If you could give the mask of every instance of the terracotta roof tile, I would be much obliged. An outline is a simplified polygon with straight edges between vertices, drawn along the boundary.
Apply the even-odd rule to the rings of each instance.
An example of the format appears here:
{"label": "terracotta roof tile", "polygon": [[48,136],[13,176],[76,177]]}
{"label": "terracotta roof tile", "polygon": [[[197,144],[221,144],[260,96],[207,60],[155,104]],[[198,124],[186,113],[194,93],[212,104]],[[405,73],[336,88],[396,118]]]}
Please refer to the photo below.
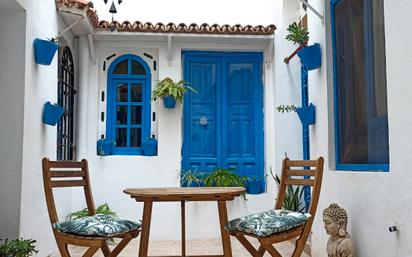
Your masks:
{"label": "terracotta roof tile", "polygon": [[100,21],[97,28],[102,29],[111,30],[116,29],[117,31],[134,32],[142,32],[165,33],[184,33],[207,34],[220,34],[243,35],[269,35],[273,34],[276,28],[275,25],[263,26],[262,25],[254,26],[248,25],[244,26],[237,24],[232,26],[227,24],[223,25],[214,24],[210,25],[206,23],[200,25],[193,23],[188,25],[181,23],[177,25],[173,23],[164,24],[160,23],[153,24],[149,22],[145,23],[140,22],[136,21],[132,23],[128,21],[120,23],[116,21],[111,22],[105,21]]}
{"label": "terracotta roof tile", "polygon": [[116,30],[120,32],[140,32],[163,33],[183,33],[206,34],[218,34],[241,35],[270,35],[274,33],[276,26],[272,24],[267,26],[258,25],[256,26],[248,25],[244,26],[237,24],[232,26],[227,24],[223,25],[214,24],[210,25],[206,23],[199,25],[195,23],[187,25],[183,23],[178,24],[172,23],[165,24],[159,23],[154,24],[149,22],[143,23],[138,21],[133,22],[125,21],[121,23],[116,21],[109,22],[104,20],[99,21],[96,11],[93,8],[93,3],[87,0],[56,0],[57,7],[62,6],[69,8],[75,8],[83,10],[87,7],[87,16],[95,29],[104,30]]}

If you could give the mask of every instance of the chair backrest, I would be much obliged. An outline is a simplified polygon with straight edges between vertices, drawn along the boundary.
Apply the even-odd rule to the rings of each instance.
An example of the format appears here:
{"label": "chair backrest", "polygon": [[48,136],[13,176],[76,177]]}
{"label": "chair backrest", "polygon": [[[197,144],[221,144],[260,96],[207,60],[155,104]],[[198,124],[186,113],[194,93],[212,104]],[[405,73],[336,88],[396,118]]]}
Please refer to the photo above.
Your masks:
{"label": "chair backrest", "polygon": [[319,199],[322,181],[324,161],[323,157],[320,157],[316,160],[290,160],[286,157],[283,161],[282,168],[282,172],[280,180],[280,184],[277,198],[275,208],[277,209],[281,209],[283,205],[285,197],[285,193],[288,186],[308,186],[312,187],[311,201],[308,212],[313,216],[315,215]]}
{"label": "chair backrest", "polygon": [[88,171],[88,164],[86,160],[76,161],[51,161],[47,158],[43,158],[42,162],[44,186],[47,205],[50,220],[52,224],[58,222],[58,218],[56,208],[53,192],[53,188],[78,187],[83,187],[89,215],[94,215],[96,214],[94,202],[92,196]]}

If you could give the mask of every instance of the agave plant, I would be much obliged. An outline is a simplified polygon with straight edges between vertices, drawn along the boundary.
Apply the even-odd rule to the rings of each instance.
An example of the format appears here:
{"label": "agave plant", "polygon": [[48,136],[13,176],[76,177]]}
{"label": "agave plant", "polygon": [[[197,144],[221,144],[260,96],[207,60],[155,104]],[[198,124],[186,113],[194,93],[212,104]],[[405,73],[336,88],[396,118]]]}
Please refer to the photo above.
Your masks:
{"label": "agave plant", "polygon": [[192,187],[199,187],[203,185],[203,181],[202,179],[204,175],[204,173],[196,170],[187,170],[183,171],[182,169],[180,176],[180,184],[181,186]]}
{"label": "agave plant", "polygon": [[156,88],[153,90],[152,95],[152,99],[155,100],[159,98],[163,98],[169,96],[173,97],[177,102],[178,100],[181,104],[182,103],[184,94],[189,90],[196,93],[197,91],[193,88],[184,84],[187,84],[187,82],[183,80],[177,81],[179,82],[174,82],[171,78],[167,77],[166,78],[156,83]]}
{"label": "agave plant", "polygon": [[286,39],[294,43],[295,44],[304,45],[309,39],[309,34],[308,29],[304,26],[295,22],[291,24],[290,24],[287,30],[289,33],[286,37]]}
{"label": "agave plant", "polygon": [[[283,206],[284,209],[298,212],[304,212],[305,208],[301,200],[303,196],[304,190],[304,188],[300,186],[293,186],[289,185],[291,186],[287,186],[285,193],[284,199]],[[270,172],[278,187],[279,189],[280,185],[280,179],[277,174],[275,176],[273,173],[271,168],[270,167]]]}

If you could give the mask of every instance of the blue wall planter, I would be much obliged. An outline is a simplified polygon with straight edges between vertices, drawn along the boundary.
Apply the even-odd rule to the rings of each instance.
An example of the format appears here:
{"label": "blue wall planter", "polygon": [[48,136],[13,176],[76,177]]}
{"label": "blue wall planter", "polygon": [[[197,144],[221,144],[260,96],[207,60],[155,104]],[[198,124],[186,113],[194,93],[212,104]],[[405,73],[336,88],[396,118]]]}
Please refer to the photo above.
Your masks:
{"label": "blue wall planter", "polygon": [[319,68],[321,65],[321,53],[320,44],[316,43],[312,45],[305,47],[298,51],[297,55],[299,56],[301,61],[302,65],[306,67],[307,70],[313,70]]}
{"label": "blue wall planter", "polygon": [[44,105],[43,116],[42,121],[43,119],[43,123],[50,125],[55,126],[65,112],[65,109],[56,104],[54,105],[49,102],[46,102]]}
{"label": "blue wall planter", "polygon": [[175,108],[176,102],[176,100],[171,96],[165,96],[167,97],[163,97],[163,100],[165,108],[171,109]]}
{"label": "blue wall planter", "polygon": [[246,183],[246,187],[247,193],[252,194],[260,194],[264,192],[264,180],[262,179],[249,179]]}
{"label": "blue wall planter", "polygon": [[37,38],[34,41],[35,62],[38,64],[45,65],[50,65],[56,52],[58,48],[58,43],[47,40],[44,40]]}
{"label": "blue wall planter", "polygon": [[297,110],[296,111],[300,119],[303,126],[305,126],[315,124],[316,114],[316,107],[311,103],[309,106],[305,107],[297,108]]}
{"label": "blue wall planter", "polygon": [[101,139],[97,141],[97,155],[101,156],[105,156],[113,154],[112,153],[112,149],[115,144],[113,141],[108,140],[104,139]]}
{"label": "blue wall planter", "polygon": [[157,152],[158,140],[154,138],[150,138],[152,139],[147,139],[142,141],[143,153],[146,156],[156,156],[157,154]]}

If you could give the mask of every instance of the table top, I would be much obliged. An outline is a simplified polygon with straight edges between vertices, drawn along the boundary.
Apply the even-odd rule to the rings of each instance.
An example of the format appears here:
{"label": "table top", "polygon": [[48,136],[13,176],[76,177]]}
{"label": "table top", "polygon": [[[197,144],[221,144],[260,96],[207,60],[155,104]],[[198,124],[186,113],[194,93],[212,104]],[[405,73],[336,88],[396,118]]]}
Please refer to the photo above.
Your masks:
{"label": "table top", "polygon": [[212,201],[227,200],[231,200],[245,192],[245,187],[163,187],[161,188],[126,188],[123,192],[129,195],[137,201],[141,202],[150,201]]}

